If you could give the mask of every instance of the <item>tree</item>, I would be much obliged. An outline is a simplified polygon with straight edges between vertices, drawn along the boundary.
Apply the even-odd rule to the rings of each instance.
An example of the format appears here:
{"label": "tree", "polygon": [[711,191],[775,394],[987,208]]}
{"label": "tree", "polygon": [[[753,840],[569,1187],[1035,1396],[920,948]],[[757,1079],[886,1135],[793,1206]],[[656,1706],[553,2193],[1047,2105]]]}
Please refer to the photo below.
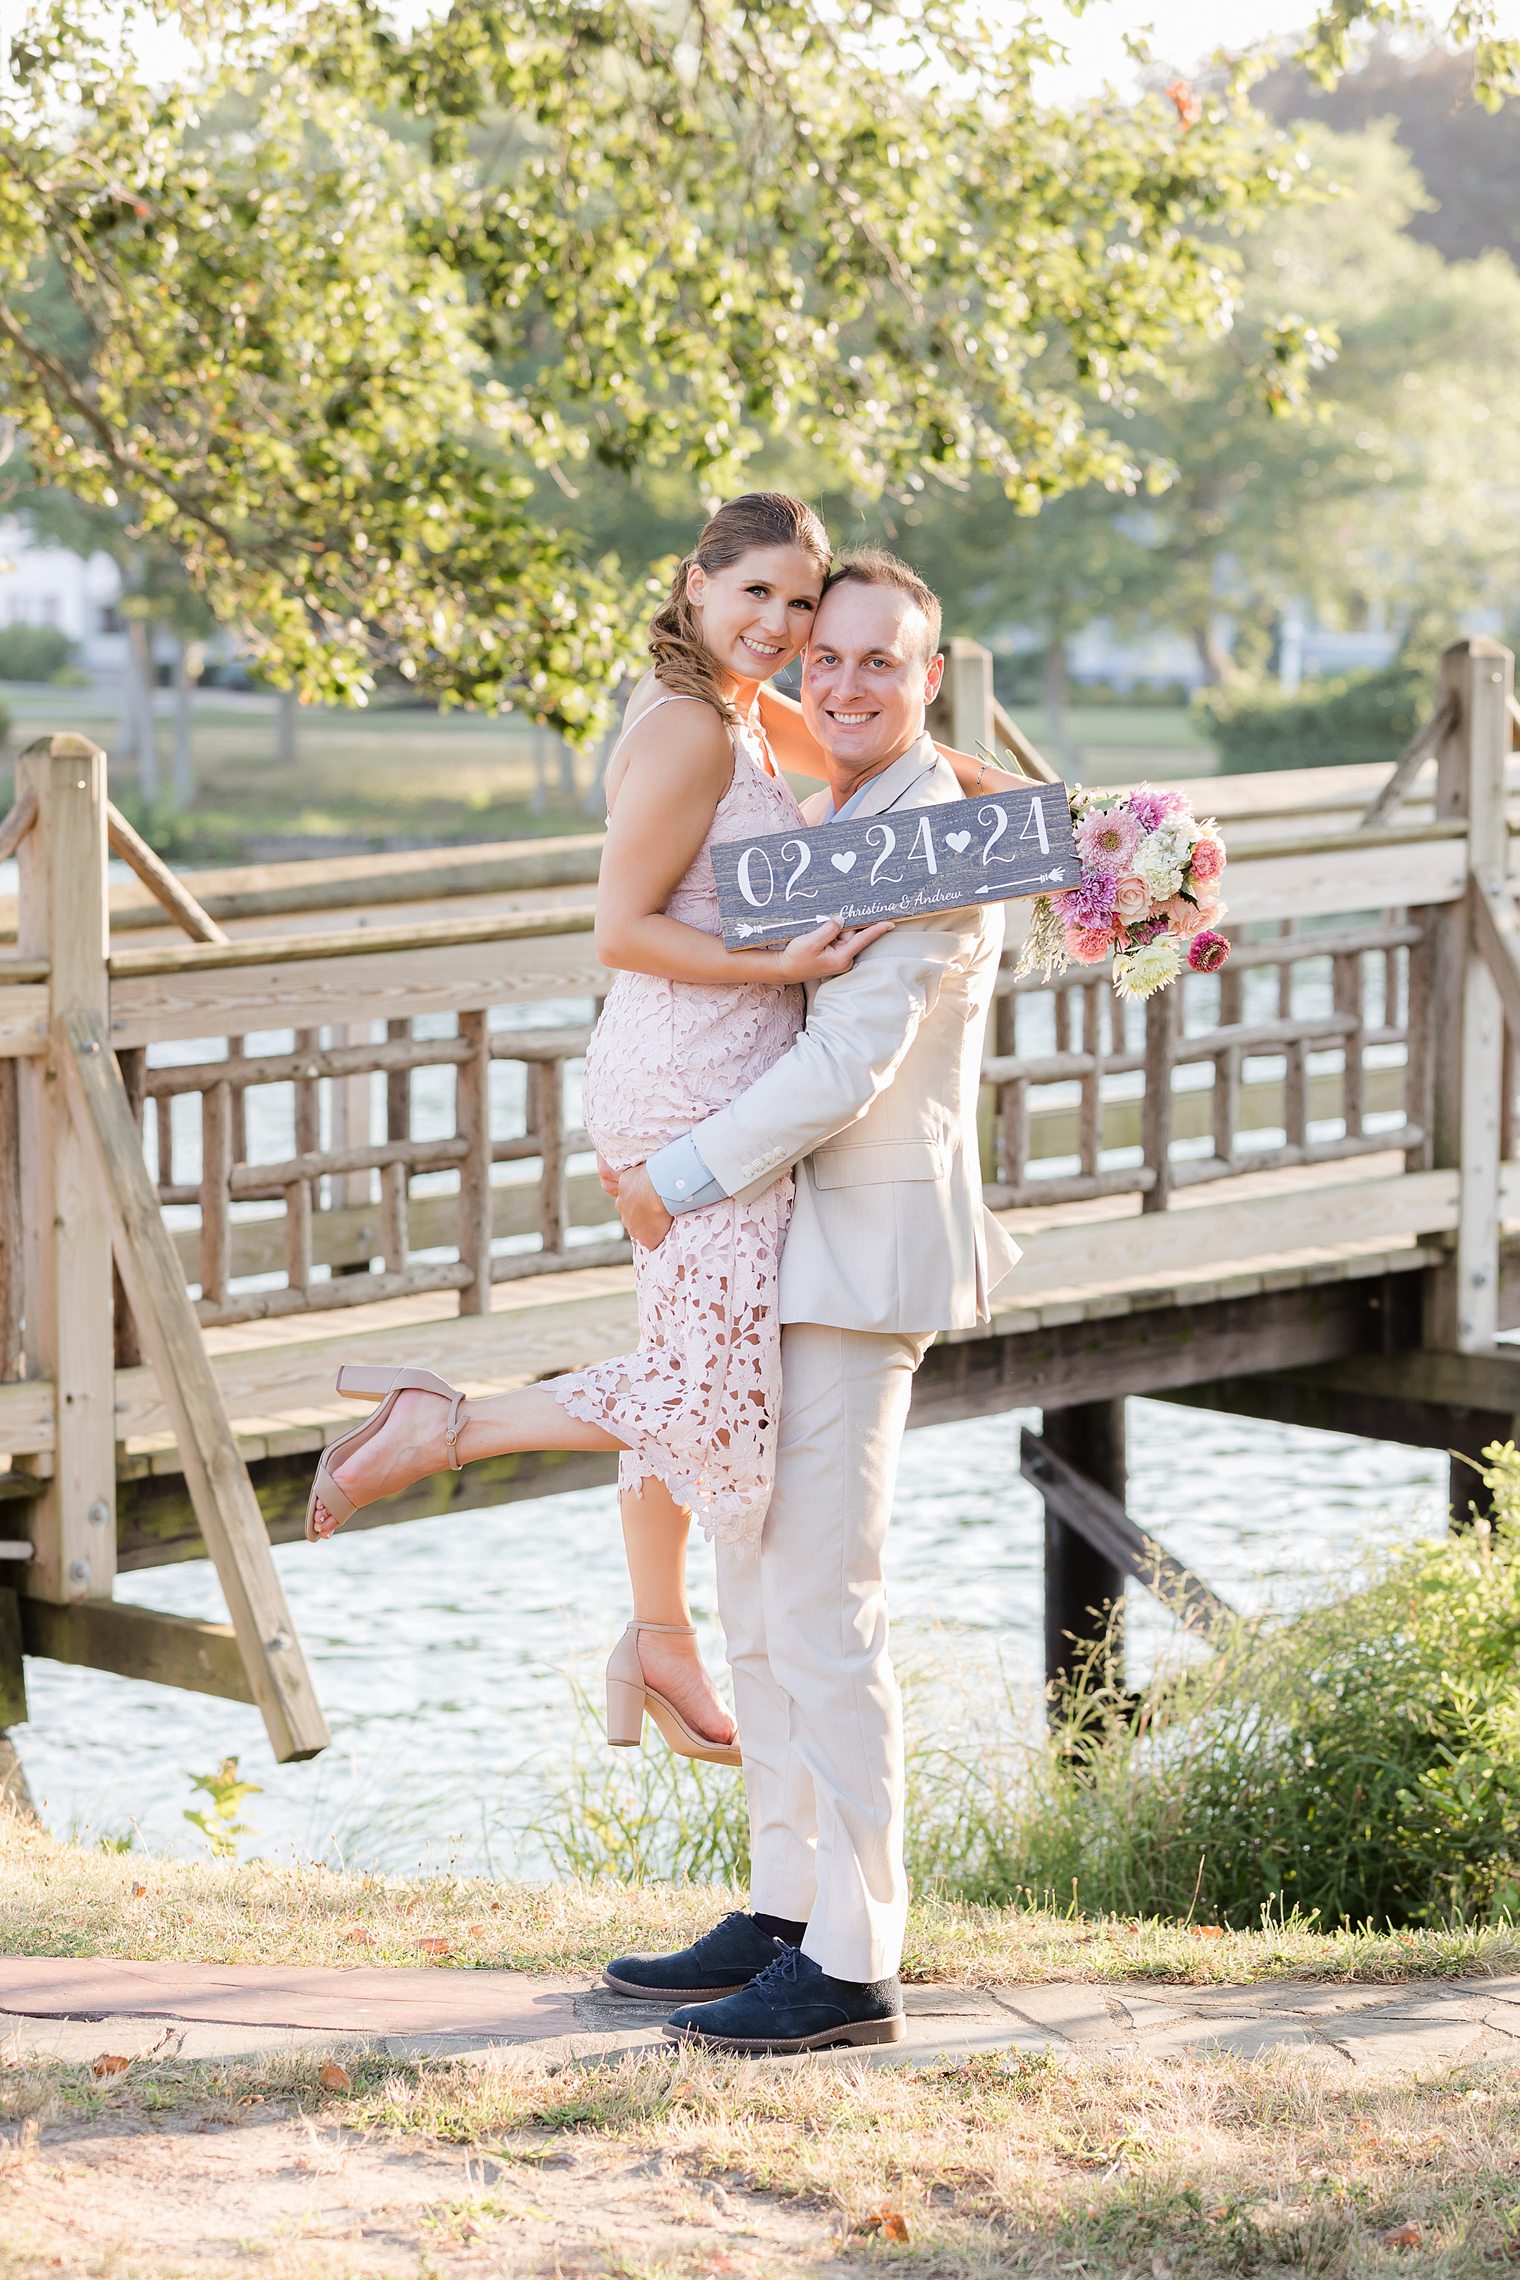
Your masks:
{"label": "tree", "polygon": [[1374,42],[1357,66],[1328,87],[1318,86],[1302,68],[1282,63],[1253,86],[1254,102],[1286,126],[1308,119],[1340,133],[1358,132],[1388,119],[1428,191],[1430,202],[1410,217],[1409,233],[1453,260],[1470,260],[1489,250],[1501,250],[1520,261],[1520,110],[1512,103],[1490,113],[1478,104],[1471,57],[1432,47],[1400,45],[1386,34]]}
{"label": "tree", "polygon": [[941,596],[951,628],[965,634],[996,633],[1016,624],[1038,633],[1043,651],[1047,739],[1053,756],[1064,760],[1074,754],[1069,722],[1068,650],[1072,636],[1098,617],[1122,622],[1146,611],[1155,594],[1155,564],[1144,538],[1145,516],[1138,504],[1092,485],[1049,503],[1036,518],[1019,517],[984,483],[967,498],[939,501],[931,510],[909,507],[894,535]]}
{"label": "tree", "polygon": [[[1085,482],[1134,490],[1144,473],[1124,426],[1141,384],[1165,379],[1189,343],[1228,329],[1236,264],[1227,240],[1299,187],[1291,156],[1236,95],[1041,106],[1030,82],[1050,42],[1031,24],[965,36],[945,0],[855,0],[832,11],[780,0],[461,0],[402,39],[365,0],[324,0],[269,23],[255,10],[201,8],[214,33],[199,83],[154,90],[59,0],[12,47],[13,87],[0,101],[0,379],[44,475],[172,548],[221,618],[244,629],[272,673],[315,696],[361,701],[385,669],[448,701],[521,706],[582,739],[595,734],[647,603],[640,572],[579,550],[563,496],[613,475],[679,467],[706,494],[740,485],[760,455],[788,442],[860,494],[985,478],[1020,512]],[[1251,368],[1291,396],[1304,379],[1298,341],[1272,323]],[[52,261],[66,279],[83,362],[61,346],[33,289]]]}
{"label": "tree", "polygon": [[[1426,39],[1442,19],[1424,0],[1324,0],[1303,36],[1288,45],[1288,56],[1322,86],[1331,87],[1357,61],[1369,35],[1403,26]],[[1444,14],[1448,45],[1465,53],[1473,91],[1486,109],[1497,111],[1505,98],[1520,91],[1520,40],[1502,32],[1506,0],[1449,0]],[[1260,51],[1247,63],[1250,71],[1259,70],[1263,59]]]}
{"label": "tree", "polygon": [[1223,604],[1261,634],[1285,602],[1301,597],[1328,622],[1365,623],[1370,612],[1414,623],[1438,612],[1447,630],[1460,612],[1513,605],[1520,424],[1511,377],[1520,358],[1520,276],[1503,255],[1450,264],[1405,227],[1425,201],[1417,176],[1387,131],[1339,137],[1312,136],[1321,180],[1342,186],[1332,203],[1277,214],[1251,247],[1243,301],[1287,302],[1303,320],[1306,337],[1337,341],[1308,418],[1265,420],[1239,347],[1229,340],[1190,359],[1172,390],[1151,400],[1139,421],[1145,445],[1177,466],[1177,477],[1151,507],[1156,614],[1192,633],[1213,679],[1225,677],[1208,629]]}

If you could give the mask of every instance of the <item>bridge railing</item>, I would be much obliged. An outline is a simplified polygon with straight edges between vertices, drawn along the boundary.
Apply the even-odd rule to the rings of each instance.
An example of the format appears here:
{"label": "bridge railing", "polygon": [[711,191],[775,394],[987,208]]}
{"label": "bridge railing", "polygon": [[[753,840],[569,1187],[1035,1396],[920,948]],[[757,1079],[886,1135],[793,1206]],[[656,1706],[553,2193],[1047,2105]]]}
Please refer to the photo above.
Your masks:
{"label": "bridge railing", "polygon": [[[81,738],[45,739],[21,760],[18,803],[0,838],[22,867],[15,956],[0,956],[0,1375],[0,1446],[12,1454],[0,1488],[28,1518],[24,1591],[59,1607],[110,1597],[118,1443],[134,1411],[113,1374],[150,1362],[179,1449],[202,1447],[201,1486],[184,1466],[264,1701],[290,1752],[315,1745],[299,1682],[280,1677],[288,1620],[259,1555],[257,1507],[225,1470],[236,1458],[211,1378],[188,1353],[300,1318],[401,1301],[487,1314],[497,1284],[617,1266],[629,1253],[595,1176],[577,1106],[579,1064],[602,991],[582,856],[556,857],[559,900],[536,909],[466,911],[456,896],[350,920],[352,890],[310,930],[227,934],[205,905],[121,836],[107,797],[105,756]],[[1520,1029],[1520,933],[1509,907],[1506,773],[1514,714],[1509,653],[1475,640],[1446,655],[1432,808],[1406,824],[1322,831],[1308,812],[1240,836],[1226,878],[1234,956],[1218,976],[1191,976],[1143,1007],[1120,1007],[1104,973],[1001,980],[984,1073],[982,1137],[990,1200],[1004,1209],[1138,1202],[1141,1214],[1164,1212],[1186,1191],[1280,1169],[1391,1155],[1453,1259],[1433,1307],[1432,1338],[1470,1352],[1494,1339],[1503,1163],[1514,1151],[1505,1016]],[[112,927],[105,858],[113,836],[188,940],[147,943]],[[996,740],[989,672],[959,653],[948,732],[960,743]],[[105,1093],[95,1084],[94,1039],[111,1067]],[[1282,1240],[1292,1245],[1296,1204],[1283,1203]],[[227,1508],[242,1513],[238,1542],[225,1541]]]}

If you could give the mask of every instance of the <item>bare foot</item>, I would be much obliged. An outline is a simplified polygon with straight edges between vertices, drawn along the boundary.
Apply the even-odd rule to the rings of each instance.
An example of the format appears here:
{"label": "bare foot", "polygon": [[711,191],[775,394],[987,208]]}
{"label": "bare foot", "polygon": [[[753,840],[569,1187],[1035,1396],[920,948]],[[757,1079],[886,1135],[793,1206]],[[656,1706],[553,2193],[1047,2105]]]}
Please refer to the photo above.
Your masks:
{"label": "bare foot", "polygon": [[[333,1468],[333,1479],[357,1508],[394,1493],[449,1465],[444,1433],[449,1405],[436,1395],[421,1391],[403,1390],[384,1426]],[[318,1502],[314,1525],[318,1536],[331,1536],[341,1524]]]}
{"label": "bare foot", "polygon": [[694,1732],[707,1740],[725,1744],[734,1741],[737,1729],[702,1661],[695,1638],[642,1631],[638,1635],[639,1660],[646,1684],[667,1698]]}

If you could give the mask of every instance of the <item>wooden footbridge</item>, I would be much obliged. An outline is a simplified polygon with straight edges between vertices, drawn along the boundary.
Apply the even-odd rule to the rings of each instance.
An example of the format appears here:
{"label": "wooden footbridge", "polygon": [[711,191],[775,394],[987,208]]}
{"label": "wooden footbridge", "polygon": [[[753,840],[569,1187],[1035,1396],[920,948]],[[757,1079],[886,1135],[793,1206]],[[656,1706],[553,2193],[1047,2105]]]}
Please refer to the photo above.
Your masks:
{"label": "wooden footbridge", "polygon": [[[337,1357],[422,1358],[474,1392],[506,1388],[615,1352],[635,1335],[630,1268],[576,1122],[574,1081],[604,976],[590,933],[598,840],[587,837],[172,876],[111,808],[102,752],[62,735],[25,753],[0,853],[19,856],[19,895],[0,915],[0,1727],[25,1718],[24,1654],[50,1657],[259,1703],[281,1759],[319,1751],[328,1733],[268,1548],[297,1534],[315,1451],[347,1422],[330,1392]],[[1047,986],[1004,973],[986,1063],[981,1125],[990,1199],[1024,1245],[1023,1264],[988,1330],[940,1340],[920,1374],[914,1423],[1035,1405],[1044,1423],[1018,1456],[1047,1509],[1047,1664],[1055,1677],[1129,1573],[1183,1591],[1200,1620],[1218,1605],[1125,1515],[1123,1399],[1134,1393],[1473,1453],[1520,1415],[1520,1357],[1496,1340],[1520,1319],[1520,1171],[1512,1039],[1520,1035],[1520,933],[1509,888],[1509,841],[1520,788],[1510,653],[1476,639],[1447,651],[1426,728],[1388,768],[1298,770],[1192,786],[1228,834],[1231,964],[1128,1010],[1090,973]],[[381,1525],[610,1479],[602,1458],[514,1457],[428,1482],[354,1525]],[[226,1591],[228,1625],[195,1622],[116,1601],[118,1572],[210,1554]],[[957,643],[948,729],[963,745],[998,728],[985,655]],[[134,876],[107,886],[111,852]]]}

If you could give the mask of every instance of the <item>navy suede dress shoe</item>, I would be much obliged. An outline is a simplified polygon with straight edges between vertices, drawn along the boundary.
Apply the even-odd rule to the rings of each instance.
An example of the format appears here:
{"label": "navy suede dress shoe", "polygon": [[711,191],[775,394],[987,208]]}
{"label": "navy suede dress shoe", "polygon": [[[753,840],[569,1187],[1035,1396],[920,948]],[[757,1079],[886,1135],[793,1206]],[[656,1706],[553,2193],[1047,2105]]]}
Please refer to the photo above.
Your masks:
{"label": "navy suede dress shoe", "polygon": [[736,1993],[783,1952],[783,1943],[746,1913],[735,1911],[685,1949],[661,1956],[628,1956],[615,1959],[603,1972],[605,1984],[620,1994],[651,2000],[667,1999],[684,2003],[703,2003]]}
{"label": "navy suede dress shoe", "polygon": [[662,2032],[671,2039],[734,2052],[787,2054],[840,2045],[873,2045],[899,2042],[906,2035],[901,1993],[897,1977],[865,1984],[833,1978],[798,1948],[786,1946],[772,1963],[738,1993],[723,2000],[674,2012]]}

